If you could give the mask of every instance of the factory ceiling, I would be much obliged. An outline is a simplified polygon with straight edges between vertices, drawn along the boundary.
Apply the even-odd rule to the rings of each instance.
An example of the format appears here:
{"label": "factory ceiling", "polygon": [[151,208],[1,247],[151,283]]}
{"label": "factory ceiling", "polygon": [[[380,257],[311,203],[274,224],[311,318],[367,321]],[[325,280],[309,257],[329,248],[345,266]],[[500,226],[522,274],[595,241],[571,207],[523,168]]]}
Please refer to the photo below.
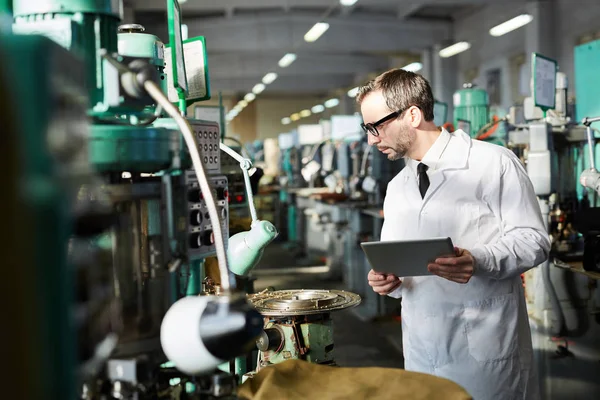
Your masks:
{"label": "factory ceiling", "polygon": [[[206,36],[212,89],[227,94],[246,94],[270,72],[277,73],[277,79],[268,85],[264,93],[282,95],[325,94],[334,90],[353,87],[369,74],[380,72],[392,66],[402,66],[418,59],[421,51],[436,44],[450,44],[453,40],[453,24],[458,23],[461,17],[498,0],[358,0],[351,6],[342,6],[339,0],[188,0],[181,4],[183,23],[187,25],[189,37]],[[135,22],[146,26],[146,32],[154,33],[167,42],[165,0],[125,0],[126,22]],[[306,42],[303,37],[316,22],[326,22],[330,28],[315,42]],[[277,64],[286,53],[296,54],[296,60],[284,69]],[[509,0],[505,3],[522,2],[526,0]]]}

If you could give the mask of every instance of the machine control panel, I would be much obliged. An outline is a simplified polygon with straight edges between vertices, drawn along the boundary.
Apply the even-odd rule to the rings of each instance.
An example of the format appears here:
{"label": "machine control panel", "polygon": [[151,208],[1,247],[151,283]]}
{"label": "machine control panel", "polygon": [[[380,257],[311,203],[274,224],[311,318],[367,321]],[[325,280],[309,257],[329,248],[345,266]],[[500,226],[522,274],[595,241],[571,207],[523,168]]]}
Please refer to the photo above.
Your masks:
{"label": "machine control panel", "polygon": [[190,119],[188,120],[195,132],[197,142],[199,147],[199,151],[202,161],[207,173],[213,175],[221,173],[221,151],[219,147],[220,141],[220,133],[218,123],[209,121]]}
{"label": "machine control panel", "polygon": [[[223,153],[221,160],[221,170],[222,174],[226,175],[228,180],[229,190],[230,195],[228,199],[229,205],[230,207],[243,208],[247,207],[246,189],[243,174],[239,162],[232,157],[225,153]],[[240,149],[234,147],[233,149],[239,153]]]}
{"label": "machine control panel", "polygon": [[[192,171],[186,171],[187,203],[187,218],[188,254],[190,259],[199,259],[215,255],[216,253],[214,233],[204,195],[200,189],[195,173]],[[213,191],[213,195],[216,201],[222,230],[226,247],[229,234],[229,225],[228,220],[229,208],[229,193],[227,176],[209,176],[209,182]]]}

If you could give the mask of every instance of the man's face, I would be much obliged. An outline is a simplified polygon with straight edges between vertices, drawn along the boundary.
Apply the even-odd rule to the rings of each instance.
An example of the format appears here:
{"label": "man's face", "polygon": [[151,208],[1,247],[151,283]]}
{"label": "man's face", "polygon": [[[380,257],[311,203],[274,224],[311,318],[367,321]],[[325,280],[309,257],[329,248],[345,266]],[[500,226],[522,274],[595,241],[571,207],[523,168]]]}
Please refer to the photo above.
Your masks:
{"label": "man's face", "polygon": [[[377,130],[380,135],[376,137],[369,133],[368,136],[368,143],[377,147],[382,153],[386,154],[389,160],[397,160],[405,156],[414,143],[416,136],[414,131],[407,121],[404,121],[406,112],[399,117],[385,122],[377,126]],[[363,117],[364,123],[375,123],[389,114],[397,110],[389,110],[381,90],[369,93],[364,99],[361,104],[361,112]]]}

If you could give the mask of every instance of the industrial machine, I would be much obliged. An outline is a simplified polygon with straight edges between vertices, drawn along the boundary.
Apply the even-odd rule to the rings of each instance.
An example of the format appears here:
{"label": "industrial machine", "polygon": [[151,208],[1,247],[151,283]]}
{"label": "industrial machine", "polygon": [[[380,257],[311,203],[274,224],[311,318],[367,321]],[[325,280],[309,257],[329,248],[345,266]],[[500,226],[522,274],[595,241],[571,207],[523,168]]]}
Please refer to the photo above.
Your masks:
{"label": "industrial machine", "polygon": [[[32,290],[33,307],[23,305],[31,326],[39,326],[40,338],[31,337],[27,347],[39,351],[29,382],[39,382],[31,398],[100,398],[210,398],[234,393],[236,377],[215,372],[219,364],[251,350],[262,327],[262,316],[248,304],[244,293],[237,292],[229,264],[241,275],[255,265],[264,246],[278,234],[272,224],[253,218],[252,229],[229,238],[227,220],[229,209],[227,177],[221,174],[221,135],[217,123],[184,118],[181,114],[189,102],[207,98],[210,92],[204,71],[189,77],[195,84],[188,87],[187,71],[197,71],[185,62],[184,49],[203,40],[181,41],[180,9],[176,0],[167,0],[170,42],[168,46],[136,25],[119,26],[120,1],[61,0],[38,2],[15,0],[6,11],[13,16],[12,34],[4,35],[0,48],[6,60],[1,75],[3,104],[7,94],[23,102],[2,108],[18,116],[10,127],[12,150],[20,157],[8,166],[15,169],[15,200],[32,205],[28,214],[40,225],[32,250],[38,255],[26,264],[39,282]],[[222,296],[201,296],[202,260],[211,255],[217,255]],[[19,116],[25,109],[34,116]]]}
{"label": "industrial machine", "polygon": [[[598,249],[598,209],[594,208],[596,192],[587,193],[585,187],[594,189],[596,174],[594,164],[596,143],[592,128],[593,118],[575,118],[569,111],[566,103],[568,86],[565,75],[559,72],[556,62],[538,54],[532,54],[532,97],[526,100],[522,111],[513,108],[510,113],[507,146],[517,154],[525,166],[539,200],[543,218],[548,222],[548,231],[552,241],[552,249],[549,261],[523,275],[531,323],[536,365],[541,381],[543,398],[567,398],[597,392],[599,375],[596,370],[588,368],[588,363],[600,357],[599,326],[597,317],[599,291],[596,284],[600,276],[591,271],[597,271]],[[590,110],[590,106],[599,104],[589,92],[598,91],[600,81],[587,81],[579,83],[576,78],[577,109]],[[575,73],[588,68],[590,46],[586,45],[575,49]],[[568,383],[562,379],[566,374],[572,376]]]}
{"label": "industrial machine", "polygon": [[275,364],[292,359],[300,359],[319,364],[335,365],[334,353],[333,324],[330,313],[359,305],[361,298],[357,295],[350,292],[334,290],[290,290],[274,291],[266,290],[249,297],[250,301],[264,317],[264,330],[257,341],[257,346],[260,352],[257,371],[271,364]]}
{"label": "industrial machine", "polygon": [[501,137],[505,130],[501,128],[507,118],[499,118],[495,115],[491,117],[490,113],[488,93],[484,89],[478,88],[474,85],[470,83],[465,83],[463,88],[455,92],[453,96],[454,114],[453,120],[455,129],[461,129],[472,137],[481,140],[490,141],[497,144],[505,145],[505,141]]}

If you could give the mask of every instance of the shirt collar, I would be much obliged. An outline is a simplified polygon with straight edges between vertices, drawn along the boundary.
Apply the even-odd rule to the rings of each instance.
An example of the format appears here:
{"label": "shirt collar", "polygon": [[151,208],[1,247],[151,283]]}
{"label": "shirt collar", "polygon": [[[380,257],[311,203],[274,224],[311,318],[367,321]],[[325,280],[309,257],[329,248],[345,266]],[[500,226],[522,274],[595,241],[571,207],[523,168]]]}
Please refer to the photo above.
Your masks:
{"label": "shirt collar", "polygon": [[421,162],[428,166],[428,171],[433,172],[440,168],[442,160],[442,156],[450,140],[451,136],[449,132],[443,127],[439,136],[425,155],[421,161],[414,160],[407,157],[406,162],[416,176],[417,174],[417,167]]}

